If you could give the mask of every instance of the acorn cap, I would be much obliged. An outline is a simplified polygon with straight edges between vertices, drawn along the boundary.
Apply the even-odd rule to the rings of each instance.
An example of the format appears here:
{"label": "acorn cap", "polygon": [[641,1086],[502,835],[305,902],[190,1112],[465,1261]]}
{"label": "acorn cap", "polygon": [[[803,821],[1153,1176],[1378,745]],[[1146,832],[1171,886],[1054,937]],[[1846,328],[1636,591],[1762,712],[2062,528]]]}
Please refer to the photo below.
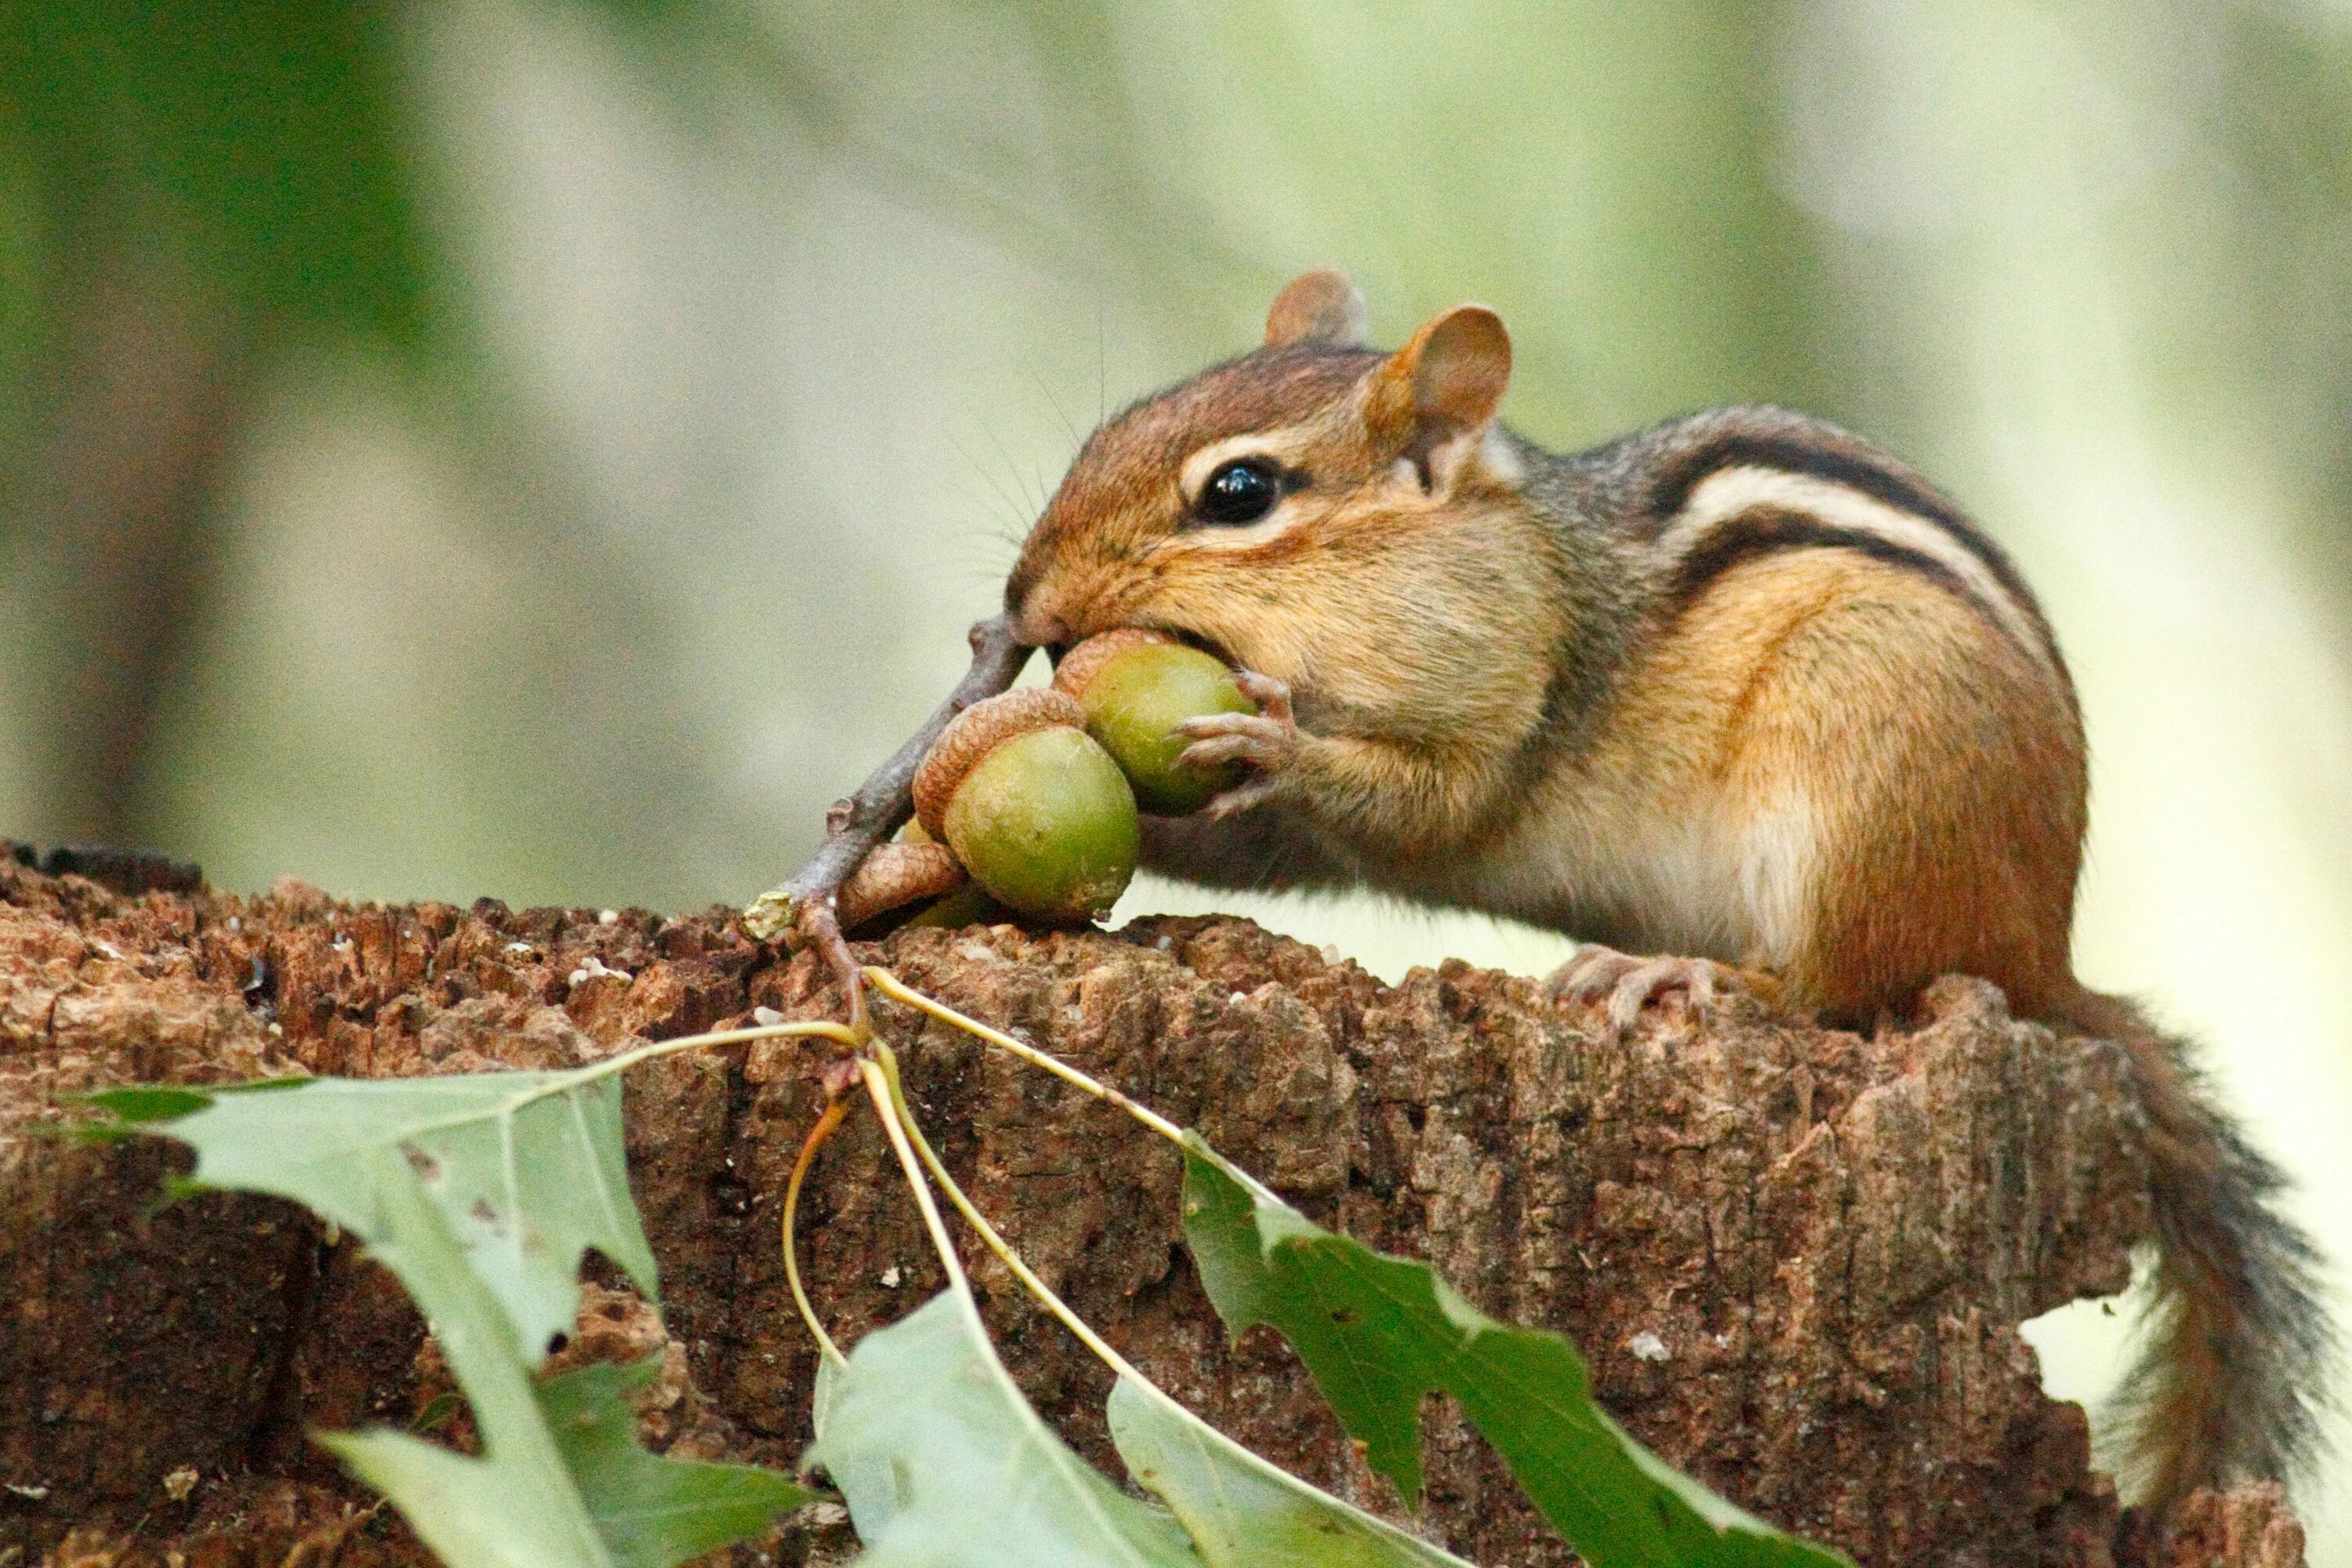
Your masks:
{"label": "acorn cap", "polygon": [[842,928],[848,931],[918,900],[936,899],[953,891],[966,881],[965,870],[947,845],[927,841],[893,841],[876,846],[836,893],[836,915]]}
{"label": "acorn cap", "polygon": [[1047,687],[1022,689],[999,694],[973,704],[951,721],[920,763],[911,786],[918,818],[932,838],[944,841],[946,808],[971,769],[1007,739],[1038,730],[1063,726],[1085,732],[1086,714],[1076,700],[1064,691]]}
{"label": "acorn cap", "polygon": [[1141,645],[1179,643],[1177,639],[1161,633],[1140,628],[1119,628],[1092,636],[1067,651],[1056,666],[1053,687],[1076,698],[1081,697],[1097,673],[1109,661],[1131,648]]}

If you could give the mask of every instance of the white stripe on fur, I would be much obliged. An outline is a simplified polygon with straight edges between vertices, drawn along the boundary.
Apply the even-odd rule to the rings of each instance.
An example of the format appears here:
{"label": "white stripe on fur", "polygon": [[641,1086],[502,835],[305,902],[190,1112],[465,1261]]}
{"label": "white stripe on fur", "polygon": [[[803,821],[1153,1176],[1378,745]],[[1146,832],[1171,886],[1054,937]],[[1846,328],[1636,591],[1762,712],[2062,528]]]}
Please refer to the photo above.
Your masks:
{"label": "white stripe on fur", "polygon": [[1718,527],[1752,510],[1766,507],[1810,515],[1834,528],[1872,536],[1932,560],[1956,577],[2021,647],[2055,674],[2058,658],[2032,618],[1999,581],[1981,557],[1943,527],[1837,481],[1765,467],[1739,466],[1716,470],[1698,484],[1660,535],[1659,549],[1665,561],[1678,560],[1693,552]]}

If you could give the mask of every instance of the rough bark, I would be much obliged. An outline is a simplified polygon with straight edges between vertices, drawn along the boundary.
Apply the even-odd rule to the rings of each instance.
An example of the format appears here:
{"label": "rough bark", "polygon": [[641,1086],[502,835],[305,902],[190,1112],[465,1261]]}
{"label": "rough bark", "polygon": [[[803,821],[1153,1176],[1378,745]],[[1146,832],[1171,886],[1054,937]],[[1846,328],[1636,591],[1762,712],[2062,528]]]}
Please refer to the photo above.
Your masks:
{"label": "rough bark", "polygon": [[[1560,1328],[1586,1350],[1602,1398],[1645,1442],[1756,1511],[1878,1563],[2296,1565],[2302,1534],[2274,1488],[2201,1499],[2165,1544],[2119,1515],[2112,1485],[2089,1468],[2084,1413],[2045,1399],[2015,1324],[2077,1296],[2119,1289],[2147,1215],[2118,1051],[2013,1020],[1981,983],[1940,982],[1916,1018],[1865,1036],[1818,1030],[1738,997],[1704,1021],[1669,1005],[1621,1041],[1520,979],[1451,963],[1393,985],[1239,920],[1148,920],[1114,933],[906,931],[869,951],[916,986],[1063,1055],[1192,1126],[1320,1219],[1386,1249],[1428,1258],[1490,1313]],[[421,1561],[414,1541],[304,1441],[307,1429],[410,1419],[446,1384],[395,1283],[289,1204],[220,1193],[157,1209],[169,1144],[85,1148],[43,1135],[70,1091],[126,1080],[217,1081],[290,1069],[373,1076],[561,1065],[774,1009],[791,1017],[829,1015],[839,1000],[821,963],[750,942],[731,916],[342,905],[296,883],[248,899],[41,875],[0,853],[0,1563],[384,1563]],[[1234,1436],[1348,1498],[1396,1515],[1398,1500],[1360,1465],[1284,1344],[1261,1329],[1228,1349],[1180,1243],[1176,1160],[1122,1115],[883,1001],[876,1022],[900,1047],[916,1106],[953,1167],[1045,1276],[1143,1368]],[[804,1442],[814,1352],[789,1304],[775,1239],[782,1176],[822,1103],[822,1050],[780,1043],[667,1059],[636,1071],[626,1090],[632,1173],[665,1279],[658,1321],[625,1292],[591,1289],[572,1356],[660,1346],[670,1360],[645,1411],[647,1432],[687,1451],[788,1464]],[[904,1313],[940,1284],[929,1250],[871,1120],[854,1120],[821,1158],[802,1222],[819,1310],[845,1341]],[[1427,1531],[1486,1564],[1570,1563],[1478,1439],[1433,1401]],[[1100,1415],[1107,1377],[981,1254],[974,1271],[1023,1385],[1083,1451],[1117,1473]],[[838,1518],[796,1520],[743,1560],[829,1562],[851,1549]]]}

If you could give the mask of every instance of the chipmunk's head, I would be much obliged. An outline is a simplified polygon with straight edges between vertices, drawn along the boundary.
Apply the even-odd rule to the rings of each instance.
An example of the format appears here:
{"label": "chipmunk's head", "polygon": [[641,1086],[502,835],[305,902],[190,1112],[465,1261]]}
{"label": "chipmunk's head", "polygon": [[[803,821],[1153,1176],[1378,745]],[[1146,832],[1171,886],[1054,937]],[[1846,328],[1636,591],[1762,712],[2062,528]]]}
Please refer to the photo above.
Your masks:
{"label": "chipmunk's head", "polygon": [[1234,661],[1297,684],[1320,668],[1407,658],[1405,617],[1427,628],[1496,611],[1494,603],[1471,604],[1498,574],[1502,560],[1479,535],[1516,506],[1517,463],[1495,420],[1511,366],[1509,339],[1498,316],[1482,306],[1462,305],[1427,321],[1393,354],[1365,349],[1363,298],[1339,273],[1318,270],[1297,279],[1274,300],[1262,346],[1127,409],[1091,434],[1029,536],[1006,586],[1006,606],[1026,641],[1055,648],[1116,626],[1144,626],[1191,637]]}

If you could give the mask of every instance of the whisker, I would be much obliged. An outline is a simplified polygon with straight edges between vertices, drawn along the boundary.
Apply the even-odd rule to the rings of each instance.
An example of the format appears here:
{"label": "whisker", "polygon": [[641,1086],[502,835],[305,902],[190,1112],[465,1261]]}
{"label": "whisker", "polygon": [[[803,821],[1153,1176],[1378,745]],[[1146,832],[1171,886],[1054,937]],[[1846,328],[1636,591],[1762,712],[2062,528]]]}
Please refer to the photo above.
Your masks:
{"label": "whisker", "polygon": [[1042,373],[1033,364],[1029,369],[1029,375],[1064,426],[1069,437],[1074,450],[1082,444],[1084,437]]}
{"label": "whisker", "polygon": [[[1024,482],[1023,472],[1018,462],[997,437],[993,429],[983,423],[982,428],[1009,471],[1016,486],[1023,486]],[[1043,511],[1045,502],[1045,495],[1041,490],[1032,505],[1032,515]]]}
{"label": "whisker", "polygon": [[977,475],[986,482],[999,502],[1003,503],[1008,520],[1025,529],[1025,520],[1030,514],[1025,510],[1018,498],[1006,489],[1002,479],[978,458],[978,455],[966,445],[962,437],[959,435],[952,437],[957,450]]}

